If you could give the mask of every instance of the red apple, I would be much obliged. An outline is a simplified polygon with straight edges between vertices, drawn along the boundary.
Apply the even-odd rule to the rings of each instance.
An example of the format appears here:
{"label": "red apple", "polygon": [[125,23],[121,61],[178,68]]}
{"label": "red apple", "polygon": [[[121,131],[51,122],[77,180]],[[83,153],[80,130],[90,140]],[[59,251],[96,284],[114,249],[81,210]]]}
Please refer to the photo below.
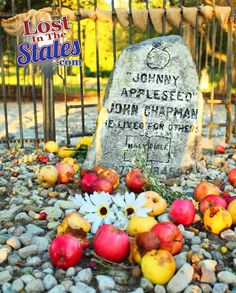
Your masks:
{"label": "red apple", "polygon": [[57,236],[52,242],[49,248],[49,254],[53,264],[58,267],[65,269],[78,264],[81,258],[83,253],[83,249],[81,244],[80,241],[73,236],[64,234],[66,235]]}
{"label": "red apple", "polygon": [[225,152],[225,147],[221,145],[217,145],[215,148],[215,153],[220,154],[224,154]]}
{"label": "red apple", "polygon": [[55,166],[58,172],[58,183],[69,183],[71,178],[74,178],[75,174],[74,169],[72,166],[67,163],[59,163]]}
{"label": "red apple", "polygon": [[126,185],[129,189],[129,190],[133,192],[140,193],[148,189],[149,185],[149,184],[147,180],[142,173],[142,170],[137,168],[135,168],[128,172],[128,173],[126,176]]}
{"label": "red apple", "polygon": [[228,180],[235,188],[236,186],[236,168],[231,169],[228,173]]}
{"label": "red apple", "polygon": [[173,201],[170,207],[169,214],[172,220],[177,224],[181,224],[185,226],[193,223],[195,216],[196,213],[195,208],[191,200],[183,199],[178,199],[174,201]]}
{"label": "red apple", "polygon": [[84,175],[80,183],[81,190],[84,192],[91,193],[93,193],[92,185],[94,181],[98,180],[97,174],[96,176],[94,173],[90,173],[85,175]]}
{"label": "red apple", "polygon": [[220,195],[220,189],[216,186],[208,182],[200,182],[196,187],[194,191],[194,198],[195,200],[200,202],[201,201],[206,197],[209,195]]}
{"label": "red apple", "polygon": [[93,192],[106,192],[110,194],[112,194],[114,190],[111,182],[108,180],[104,178],[100,178],[98,179],[93,182],[91,187]]}
{"label": "red apple", "polygon": [[103,224],[97,231],[94,237],[94,249],[97,255],[109,261],[116,262],[120,262],[124,260],[128,255],[130,250],[130,240],[128,235],[125,231],[121,230],[116,227],[109,224]]}
{"label": "red apple", "polygon": [[206,197],[200,202],[200,211],[203,215],[207,209],[216,206],[220,206],[224,208],[227,208],[227,202],[221,197],[217,195],[210,195]]}
{"label": "red apple", "polygon": [[173,255],[174,255],[180,252],[183,246],[183,236],[181,232],[178,227],[174,224],[170,222],[163,222],[156,224],[151,230],[158,238],[160,242],[160,246],[159,249],[167,250],[168,251]]}
{"label": "red apple", "polygon": [[228,204],[235,199],[236,199],[236,195],[231,195],[227,192],[223,192],[221,195],[222,197],[226,202]]}

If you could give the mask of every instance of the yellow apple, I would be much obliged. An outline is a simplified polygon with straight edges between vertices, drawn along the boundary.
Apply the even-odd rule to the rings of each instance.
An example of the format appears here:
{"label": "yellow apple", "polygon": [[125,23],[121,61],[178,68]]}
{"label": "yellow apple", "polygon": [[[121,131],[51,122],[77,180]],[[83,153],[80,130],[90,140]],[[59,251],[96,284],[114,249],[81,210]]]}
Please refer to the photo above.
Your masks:
{"label": "yellow apple", "polygon": [[234,200],[229,203],[231,204],[229,204],[227,209],[230,213],[232,218],[233,225],[236,225],[236,199],[234,199]]}
{"label": "yellow apple", "polygon": [[38,183],[44,188],[48,188],[52,186],[57,182],[58,178],[58,173],[57,169],[53,166],[49,165],[42,167],[39,172],[37,176]]}
{"label": "yellow apple", "polygon": [[162,250],[153,250],[151,251],[146,253],[143,257],[141,261],[141,267],[143,274],[144,277],[154,284],[164,285],[167,284],[174,274],[176,269],[176,266],[174,258],[168,251]]}
{"label": "yellow apple", "polygon": [[45,152],[52,153],[57,153],[59,149],[59,148],[58,144],[54,141],[50,141],[46,142],[43,149]]}
{"label": "yellow apple", "polygon": [[150,216],[156,216],[164,213],[167,207],[167,204],[164,198],[163,198],[157,193],[153,191],[146,191],[145,194],[146,202],[144,206],[145,207],[152,208],[152,212],[151,210],[148,214]]}
{"label": "yellow apple", "polygon": [[152,228],[152,227],[158,223],[155,219],[154,217],[144,217],[132,216],[128,224],[128,234],[131,236],[135,236],[140,233],[145,232],[149,232]]}
{"label": "yellow apple", "polygon": [[221,207],[217,206],[216,206],[206,210],[204,214],[204,225],[207,230],[215,234],[219,234],[224,230],[230,228],[230,227],[232,224],[232,219],[231,215],[229,211]]}
{"label": "yellow apple", "polygon": [[76,159],[69,157],[65,158],[62,160],[62,163],[66,163],[72,166],[74,170],[75,173],[78,173],[79,169],[79,164],[78,164]]}

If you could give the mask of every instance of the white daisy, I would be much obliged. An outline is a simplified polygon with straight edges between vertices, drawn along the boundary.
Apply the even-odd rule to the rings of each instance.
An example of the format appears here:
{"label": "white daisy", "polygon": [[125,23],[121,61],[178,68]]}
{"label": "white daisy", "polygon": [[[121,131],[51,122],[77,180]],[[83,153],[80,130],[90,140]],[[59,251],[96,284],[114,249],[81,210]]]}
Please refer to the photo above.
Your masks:
{"label": "white daisy", "polygon": [[79,206],[79,212],[83,214],[85,219],[89,221],[92,225],[91,230],[92,233],[96,233],[97,230],[99,226],[105,223],[106,224],[113,224],[116,219],[113,209],[110,206],[112,202],[111,197],[108,193],[102,192],[99,193],[95,192],[91,195],[85,194],[84,198],[80,195],[76,194],[74,200],[73,198],[73,202]]}
{"label": "white daisy", "polygon": [[116,206],[122,208],[127,217],[128,217],[135,214],[136,215],[141,217],[145,217],[149,216],[146,214],[152,210],[153,209],[142,207],[144,206],[146,201],[145,197],[145,193],[142,193],[136,197],[134,193],[130,193],[126,192],[124,196],[120,195],[119,193],[112,197],[112,199]]}

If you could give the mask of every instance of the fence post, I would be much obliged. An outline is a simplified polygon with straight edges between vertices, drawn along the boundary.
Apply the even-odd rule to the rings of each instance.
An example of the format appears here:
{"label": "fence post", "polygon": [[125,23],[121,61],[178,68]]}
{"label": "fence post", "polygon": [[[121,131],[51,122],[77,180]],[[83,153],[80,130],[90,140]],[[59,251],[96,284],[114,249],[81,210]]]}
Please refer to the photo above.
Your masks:
{"label": "fence post", "polygon": [[55,109],[54,105],[53,84],[53,63],[51,62],[46,62],[41,64],[42,76],[42,96],[43,110],[44,138],[45,142],[49,140],[54,140],[56,139],[55,128]]}

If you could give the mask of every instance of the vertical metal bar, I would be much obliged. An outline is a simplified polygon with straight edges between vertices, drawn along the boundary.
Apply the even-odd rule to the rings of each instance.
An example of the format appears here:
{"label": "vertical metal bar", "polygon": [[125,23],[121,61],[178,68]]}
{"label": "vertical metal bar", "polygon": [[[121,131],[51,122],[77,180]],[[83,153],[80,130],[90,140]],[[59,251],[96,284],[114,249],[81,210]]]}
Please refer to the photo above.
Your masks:
{"label": "vertical metal bar", "polygon": [[180,11],[181,19],[179,29],[180,36],[183,36],[183,8],[184,0],[180,0]]}
{"label": "vertical metal bar", "polygon": [[133,40],[132,39],[132,22],[133,24],[132,17],[132,0],[129,0],[129,4],[128,2],[129,6],[129,42],[131,46]]}
{"label": "vertical metal bar", "polygon": [[200,38],[199,53],[198,61],[197,66],[198,64],[198,74],[200,77],[201,71],[202,55],[203,47],[203,34],[201,31]]}
{"label": "vertical metal bar", "polygon": [[149,40],[150,37],[150,31],[151,27],[150,18],[149,10],[150,8],[150,4],[149,0],[146,0],[146,8],[148,11],[147,27],[146,30],[147,28],[147,34],[146,35]]}
{"label": "vertical metal bar", "polygon": [[[85,132],[85,121],[84,116],[85,112],[84,105],[84,96],[83,79],[83,68],[84,67],[80,66],[80,90],[81,108],[81,114],[82,130],[82,134],[86,133]],[[81,18],[80,9],[80,1],[78,0],[77,3],[77,13],[78,31],[78,37],[80,45],[81,45],[81,33],[80,16]],[[82,63],[82,58],[83,54],[82,49],[82,45],[81,48],[81,50],[80,59]]]}
{"label": "vertical metal bar", "polygon": [[2,43],[3,45],[2,36],[2,30],[0,25],[0,62],[2,65],[1,75],[2,83],[2,92],[3,96],[4,110],[5,126],[6,142],[8,149],[9,147],[9,138],[8,125],[8,121],[7,104],[7,97],[6,93],[5,78],[3,62],[3,50]]}
{"label": "vertical metal bar", "polygon": [[43,101],[44,127],[44,136],[45,142],[49,140],[55,140],[56,135],[55,134],[55,110],[54,105],[53,84],[53,66],[52,62],[44,62],[46,63],[41,63],[42,77],[42,97]]}
{"label": "vertical metal bar", "polygon": [[[97,95],[98,111],[100,111],[101,107],[101,102],[100,85],[100,72],[99,55],[99,46],[98,29],[98,22],[96,18],[95,23],[95,34],[96,52],[96,68],[97,86]],[[97,8],[97,0],[94,0],[94,10],[98,9]]]}
{"label": "vertical metal bar", "polygon": [[115,67],[116,59],[116,14],[114,0],[112,0],[112,34],[113,38],[112,36],[113,46],[113,59],[114,65]]}
{"label": "vertical metal bar", "polygon": [[210,125],[209,138],[211,139],[213,135],[213,128],[214,118],[213,114],[214,108],[214,102],[213,104],[215,93],[214,83],[215,71],[215,55],[216,37],[216,26],[215,7],[215,1],[213,1],[213,9],[214,7],[212,18],[212,33],[211,44],[212,50],[211,48],[212,53],[211,60],[211,85],[210,104]]}
{"label": "vertical metal bar", "polygon": [[35,88],[35,82],[34,65],[32,64],[30,64],[31,68],[32,85],[32,90],[33,102],[34,118],[34,122],[35,138],[35,145],[37,149],[39,145],[38,129],[37,112],[37,102]]}
{"label": "vertical metal bar", "polygon": [[27,0],[27,7],[29,11],[31,8],[31,0]]}
{"label": "vertical metal bar", "polygon": [[199,67],[199,1],[197,0],[196,3],[197,11],[196,18],[195,35],[195,62],[198,69]]}
{"label": "vertical metal bar", "polygon": [[163,1],[163,6],[164,12],[162,20],[162,35],[164,36],[166,32],[166,0]]}
{"label": "vertical metal bar", "polygon": [[[20,83],[20,77],[19,66],[16,61],[16,74],[17,82],[16,91],[16,95],[18,107],[19,122],[20,132],[20,142],[22,148],[24,146],[23,129],[22,112],[22,102],[21,98]],[[14,41],[15,57],[15,61],[16,59],[16,58],[18,50],[18,40],[19,42],[18,36]]]}
{"label": "vertical metal bar", "polygon": [[232,123],[231,104],[231,97],[232,77],[232,70],[233,50],[233,9],[232,9],[228,27],[227,36],[227,78],[226,97],[225,101],[226,113],[226,133],[225,142],[229,144],[231,136],[232,128]]}

